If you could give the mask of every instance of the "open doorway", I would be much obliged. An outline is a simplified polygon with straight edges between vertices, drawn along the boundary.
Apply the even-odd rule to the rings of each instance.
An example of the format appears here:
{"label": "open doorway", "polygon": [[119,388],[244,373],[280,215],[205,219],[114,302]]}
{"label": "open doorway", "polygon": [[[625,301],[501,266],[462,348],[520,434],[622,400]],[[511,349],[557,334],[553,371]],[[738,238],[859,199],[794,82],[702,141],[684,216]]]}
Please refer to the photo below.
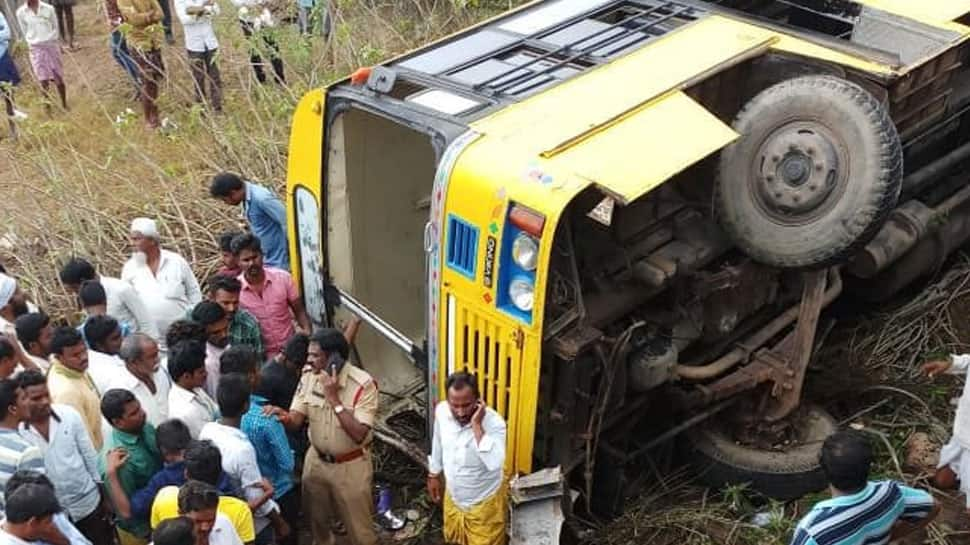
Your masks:
{"label": "open doorway", "polygon": [[[429,212],[429,202],[436,166],[436,155],[429,136],[386,118],[358,109],[350,109],[334,118],[328,133],[326,196],[327,218],[326,249],[332,277],[336,285],[349,293],[395,328],[416,342],[425,339],[426,276],[423,235]],[[382,391],[397,391],[414,381],[420,373],[398,348],[366,326],[361,330],[356,343],[364,367],[379,381]]]}

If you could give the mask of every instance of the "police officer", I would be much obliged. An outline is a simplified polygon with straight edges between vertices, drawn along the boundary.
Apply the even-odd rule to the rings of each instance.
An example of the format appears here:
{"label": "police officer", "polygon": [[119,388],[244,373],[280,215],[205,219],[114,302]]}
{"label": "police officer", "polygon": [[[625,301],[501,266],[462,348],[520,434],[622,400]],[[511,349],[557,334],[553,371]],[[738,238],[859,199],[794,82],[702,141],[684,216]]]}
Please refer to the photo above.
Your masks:
{"label": "police officer", "polygon": [[304,512],[309,515],[314,545],[329,545],[332,541],[331,518],[334,514],[345,524],[349,538],[354,545],[377,545],[378,539],[372,524],[373,509],[372,488],[373,467],[371,458],[372,428],[378,408],[378,387],[370,375],[347,361],[349,346],[344,334],[335,328],[317,330],[310,338],[307,361],[311,368],[301,379],[285,422],[290,429],[300,428],[304,422],[308,423],[310,445],[304,463],[302,482]]}

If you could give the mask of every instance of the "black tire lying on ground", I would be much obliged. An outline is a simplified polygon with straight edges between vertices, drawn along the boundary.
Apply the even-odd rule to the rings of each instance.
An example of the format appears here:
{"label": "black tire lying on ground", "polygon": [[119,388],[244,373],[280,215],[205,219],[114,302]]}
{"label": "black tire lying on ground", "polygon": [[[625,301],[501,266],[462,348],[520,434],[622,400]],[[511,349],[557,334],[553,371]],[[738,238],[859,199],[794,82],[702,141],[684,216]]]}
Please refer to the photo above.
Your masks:
{"label": "black tire lying on ground", "polygon": [[817,407],[811,406],[802,410],[798,430],[799,439],[798,444],[783,452],[761,450],[737,443],[727,430],[728,426],[713,419],[688,431],[684,436],[692,449],[692,462],[704,483],[714,488],[721,488],[727,485],[749,483],[753,489],[768,497],[781,500],[791,500],[823,489],[828,485],[819,463],[819,457],[823,440],[837,430],[837,422],[825,411]]}
{"label": "black tire lying on ground", "polygon": [[733,127],[742,137],[721,152],[715,196],[715,212],[721,224],[738,248],[762,264],[785,268],[823,268],[844,261],[873,237],[897,202],[902,184],[903,158],[899,137],[889,114],[876,98],[855,83],[831,76],[809,76],[790,79],[766,89],[752,99],[737,116]]}

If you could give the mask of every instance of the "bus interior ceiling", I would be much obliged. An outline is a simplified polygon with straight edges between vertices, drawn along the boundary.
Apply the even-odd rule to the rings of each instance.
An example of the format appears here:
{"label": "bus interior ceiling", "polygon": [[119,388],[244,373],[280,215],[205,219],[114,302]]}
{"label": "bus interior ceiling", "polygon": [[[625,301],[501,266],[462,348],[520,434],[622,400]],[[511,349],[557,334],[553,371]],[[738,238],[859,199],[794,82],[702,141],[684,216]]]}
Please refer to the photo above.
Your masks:
{"label": "bus interior ceiling", "polygon": [[[423,230],[428,218],[428,200],[435,172],[435,153],[429,136],[364,110],[350,109],[334,117],[331,128],[326,195],[329,238],[328,261],[334,284],[348,292],[394,327],[418,343],[424,338],[426,282]],[[370,328],[361,328],[356,343],[362,366],[374,375],[384,391],[399,391],[417,378],[419,371],[401,351]]]}

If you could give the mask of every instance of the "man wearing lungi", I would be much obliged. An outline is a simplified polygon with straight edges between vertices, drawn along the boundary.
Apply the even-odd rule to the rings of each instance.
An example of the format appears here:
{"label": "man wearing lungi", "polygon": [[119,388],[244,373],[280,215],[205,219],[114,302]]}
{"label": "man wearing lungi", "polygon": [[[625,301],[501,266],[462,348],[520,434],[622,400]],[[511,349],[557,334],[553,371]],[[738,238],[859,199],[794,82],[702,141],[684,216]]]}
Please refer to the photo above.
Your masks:
{"label": "man wearing lungi", "polygon": [[64,110],[68,109],[66,98],[66,89],[63,77],[63,68],[61,56],[56,13],[52,5],[39,0],[27,0],[17,11],[17,17],[29,47],[29,56],[33,71],[48,99],[46,107],[49,113],[50,107],[49,87],[51,83],[55,85]]}

